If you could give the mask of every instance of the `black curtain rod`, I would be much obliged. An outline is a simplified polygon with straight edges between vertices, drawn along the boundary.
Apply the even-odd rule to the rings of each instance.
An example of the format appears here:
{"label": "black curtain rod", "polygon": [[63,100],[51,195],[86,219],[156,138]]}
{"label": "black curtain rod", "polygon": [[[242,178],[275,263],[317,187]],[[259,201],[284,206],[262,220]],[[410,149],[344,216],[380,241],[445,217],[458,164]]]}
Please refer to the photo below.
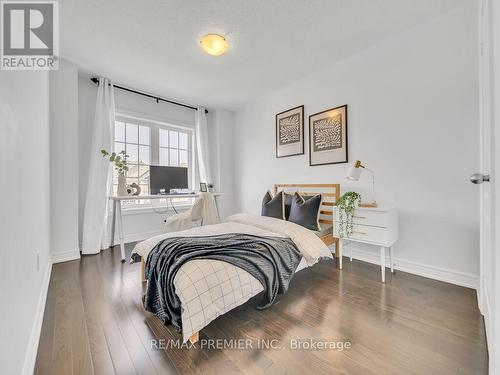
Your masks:
{"label": "black curtain rod", "polygon": [[[139,91],[125,87],[117,85],[113,85],[113,87],[118,89],[139,95],[154,99],[158,102],[161,101],[176,105],[195,110],[199,110],[196,107],[181,103],[166,99]],[[97,84],[99,83],[99,79],[97,77],[93,77],[89,79],[91,80],[91,81]],[[205,109],[205,113],[208,113],[208,110]]]}

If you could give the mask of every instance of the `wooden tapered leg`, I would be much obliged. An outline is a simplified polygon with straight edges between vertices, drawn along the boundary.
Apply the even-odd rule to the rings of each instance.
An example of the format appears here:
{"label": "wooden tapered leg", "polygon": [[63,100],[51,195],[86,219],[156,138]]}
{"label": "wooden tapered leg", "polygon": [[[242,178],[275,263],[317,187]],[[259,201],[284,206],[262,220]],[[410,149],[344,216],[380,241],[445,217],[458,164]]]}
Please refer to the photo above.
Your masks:
{"label": "wooden tapered leg", "polygon": [[339,238],[334,238],[335,248],[335,257],[338,258],[339,256]]}
{"label": "wooden tapered leg", "polygon": [[141,282],[147,282],[145,273],[146,263],[143,257],[141,260]]}
{"label": "wooden tapered leg", "polygon": [[188,340],[191,344],[194,344],[199,341],[199,332],[197,332],[193,334]]}

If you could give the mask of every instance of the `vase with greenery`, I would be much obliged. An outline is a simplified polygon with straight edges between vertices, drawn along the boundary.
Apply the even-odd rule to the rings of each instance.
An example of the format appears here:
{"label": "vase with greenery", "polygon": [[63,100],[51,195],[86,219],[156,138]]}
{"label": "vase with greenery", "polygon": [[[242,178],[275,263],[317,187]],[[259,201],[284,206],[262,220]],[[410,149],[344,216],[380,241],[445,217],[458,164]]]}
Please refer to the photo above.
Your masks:
{"label": "vase with greenery", "polygon": [[345,192],[339,199],[336,204],[339,210],[339,234],[340,238],[347,237],[352,234],[353,228],[353,218],[354,210],[357,205],[361,200],[361,194],[354,192]]}
{"label": "vase with greenery", "polygon": [[117,196],[126,196],[128,195],[126,183],[126,173],[129,169],[127,161],[128,156],[124,150],[118,153],[113,152],[111,153],[103,149],[101,153],[103,157],[108,157],[110,163],[112,163],[114,168],[118,175],[118,179]]}

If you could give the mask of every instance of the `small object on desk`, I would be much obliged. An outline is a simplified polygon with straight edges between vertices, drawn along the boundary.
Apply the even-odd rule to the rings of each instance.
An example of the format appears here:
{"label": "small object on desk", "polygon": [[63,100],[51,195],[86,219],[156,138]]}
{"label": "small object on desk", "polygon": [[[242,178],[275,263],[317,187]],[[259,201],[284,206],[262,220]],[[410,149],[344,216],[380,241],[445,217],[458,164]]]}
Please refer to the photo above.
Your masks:
{"label": "small object on desk", "polygon": [[183,189],[170,189],[170,194],[185,195],[193,194],[196,193],[192,190],[185,188],[181,188]]}
{"label": "small object on desk", "polygon": [[[343,246],[345,240],[349,241],[369,244],[379,246],[382,283],[385,282],[385,262],[386,258],[385,253],[386,249],[389,249],[390,263],[391,273],[394,273],[394,268],[393,247],[399,236],[398,229],[398,215],[397,210],[393,207],[382,207],[375,208],[359,207],[354,209],[352,231],[347,237],[339,238],[339,248]],[[335,208],[334,236],[339,237],[340,228],[339,213],[339,209]],[[352,262],[352,248],[350,244],[350,259]]]}
{"label": "small object on desk", "polygon": [[141,190],[140,186],[136,183],[131,183],[133,184],[127,185],[127,191],[128,195],[132,196],[136,196],[140,195],[141,191]]}
{"label": "small object on desk", "polygon": [[207,184],[205,183],[200,183],[200,192],[205,192],[209,191],[207,189]]}

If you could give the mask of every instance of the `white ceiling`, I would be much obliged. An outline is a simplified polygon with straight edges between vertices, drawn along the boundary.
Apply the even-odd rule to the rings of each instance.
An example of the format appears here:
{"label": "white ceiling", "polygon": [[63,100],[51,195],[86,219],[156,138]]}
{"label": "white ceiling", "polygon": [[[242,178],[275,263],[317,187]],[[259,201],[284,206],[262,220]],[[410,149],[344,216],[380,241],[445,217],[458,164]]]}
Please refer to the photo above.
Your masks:
{"label": "white ceiling", "polygon": [[[195,104],[231,109],[235,109],[253,99],[343,58],[413,26],[452,9],[459,1],[453,0],[198,0],[62,0],[60,4],[60,19],[61,56],[76,62],[84,71],[105,75],[119,83],[167,97]],[[205,54],[198,46],[198,38],[209,31],[226,35],[231,47],[226,55],[215,57]]]}

